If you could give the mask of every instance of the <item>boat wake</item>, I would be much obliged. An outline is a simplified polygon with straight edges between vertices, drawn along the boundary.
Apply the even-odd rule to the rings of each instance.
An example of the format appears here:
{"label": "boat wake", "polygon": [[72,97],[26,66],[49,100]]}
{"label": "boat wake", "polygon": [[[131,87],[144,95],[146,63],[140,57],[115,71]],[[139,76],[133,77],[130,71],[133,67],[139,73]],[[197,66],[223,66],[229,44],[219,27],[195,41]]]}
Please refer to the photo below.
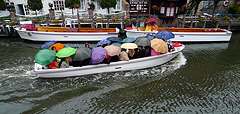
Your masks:
{"label": "boat wake", "polygon": [[23,65],[19,66],[10,68],[6,68],[2,70],[0,70],[0,77],[23,77],[36,78],[36,75],[34,71],[33,65]]}

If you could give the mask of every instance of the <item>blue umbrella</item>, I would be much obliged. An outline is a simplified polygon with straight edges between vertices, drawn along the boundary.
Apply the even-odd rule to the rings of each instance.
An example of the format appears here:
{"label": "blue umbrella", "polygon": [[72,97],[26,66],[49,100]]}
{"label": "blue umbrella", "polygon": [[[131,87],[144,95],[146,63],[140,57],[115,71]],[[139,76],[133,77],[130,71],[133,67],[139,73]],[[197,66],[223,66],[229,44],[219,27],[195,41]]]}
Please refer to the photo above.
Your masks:
{"label": "blue umbrella", "polygon": [[152,40],[156,37],[153,35],[147,35],[146,37]]}
{"label": "blue umbrella", "polygon": [[109,37],[106,39],[112,42],[117,42],[122,41],[122,39],[118,37]]}
{"label": "blue umbrella", "polygon": [[157,33],[155,37],[159,39],[169,40],[170,39],[174,38],[175,36],[172,32],[168,31],[161,31]]}
{"label": "blue umbrella", "polygon": [[215,17],[220,18],[221,17],[221,13],[217,13]]}
{"label": "blue umbrella", "polygon": [[47,41],[49,42],[45,42],[40,48],[40,49],[49,48],[58,41]]}
{"label": "blue umbrella", "polygon": [[121,43],[114,43],[110,45],[114,45],[120,47],[121,45]]}
{"label": "blue umbrella", "polygon": [[128,37],[119,42],[126,43],[130,43],[135,41],[137,39],[132,37]]}
{"label": "blue umbrella", "polygon": [[105,44],[110,44],[112,42],[110,41],[105,39],[100,41],[97,43],[97,46],[101,46]]}

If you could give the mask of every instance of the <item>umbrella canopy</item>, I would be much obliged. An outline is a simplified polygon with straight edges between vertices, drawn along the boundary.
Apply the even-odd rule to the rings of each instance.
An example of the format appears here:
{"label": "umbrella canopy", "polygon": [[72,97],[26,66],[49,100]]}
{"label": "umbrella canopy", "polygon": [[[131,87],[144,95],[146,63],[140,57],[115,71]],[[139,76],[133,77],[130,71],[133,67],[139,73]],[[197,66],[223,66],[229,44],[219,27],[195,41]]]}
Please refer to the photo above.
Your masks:
{"label": "umbrella canopy", "polygon": [[101,47],[96,47],[98,48],[93,48],[92,52],[91,59],[92,64],[96,64],[102,62],[106,56],[106,49]]}
{"label": "umbrella canopy", "polygon": [[52,47],[55,47],[57,51],[58,51],[64,48],[64,44],[58,43],[57,43],[53,45],[48,49],[52,49]]}
{"label": "umbrella canopy", "polygon": [[91,57],[92,51],[91,49],[85,47],[81,47],[77,49],[76,52],[73,57],[73,61],[82,61]]}
{"label": "umbrella canopy", "polygon": [[49,48],[58,41],[47,41],[49,42],[45,42],[40,48],[40,49]]}
{"label": "umbrella canopy", "polygon": [[147,35],[146,37],[152,40],[156,37],[153,35]]}
{"label": "umbrella canopy", "polygon": [[150,41],[152,40],[146,37],[141,37],[137,38],[137,39],[134,43],[138,45],[139,46],[151,46],[151,45]]}
{"label": "umbrella canopy", "polygon": [[125,43],[128,43],[133,42],[137,39],[132,37],[128,37],[126,38],[119,42]]}
{"label": "umbrella canopy", "polygon": [[97,46],[101,46],[105,44],[110,44],[112,42],[110,41],[105,39],[100,41],[97,43]]}
{"label": "umbrella canopy", "polygon": [[174,38],[175,36],[172,32],[168,31],[161,31],[157,33],[155,37],[161,39],[168,40]]}
{"label": "umbrella canopy", "polygon": [[60,58],[68,57],[74,54],[75,54],[76,51],[77,50],[71,47],[66,47],[62,49],[57,52],[56,56]]}
{"label": "umbrella canopy", "polygon": [[108,55],[111,56],[119,55],[121,52],[121,48],[117,46],[113,45],[104,47],[106,50]]}
{"label": "umbrella canopy", "polygon": [[119,47],[123,44],[119,43],[114,43],[110,45],[114,45]]}
{"label": "umbrella canopy", "polygon": [[159,19],[157,18],[151,18],[147,20],[146,23],[150,23],[155,21]]}
{"label": "umbrella canopy", "polygon": [[117,42],[122,41],[122,39],[118,37],[109,37],[106,39],[112,42]]}
{"label": "umbrella canopy", "polygon": [[163,40],[155,38],[156,39],[151,40],[151,47],[157,52],[164,53],[168,51],[168,46]]}
{"label": "umbrella canopy", "polygon": [[35,56],[35,62],[41,65],[45,65],[49,64],[54,60],[56,56],[55,57],[55,52],[53,50],[47,49],[42,49],[44,50],[39,50],[37,54]]}
{"label": "umbrella canopy", "polygon": [[123,43],[121,46],[121,48],[128,49],[134,49],[139,47],[134,43]]}
{"label": "umbrella canopy", "polygon": [[26,24],[23,28],[27,29],[28,30],[37,31],[37,29],[34,25],[30,24]]}

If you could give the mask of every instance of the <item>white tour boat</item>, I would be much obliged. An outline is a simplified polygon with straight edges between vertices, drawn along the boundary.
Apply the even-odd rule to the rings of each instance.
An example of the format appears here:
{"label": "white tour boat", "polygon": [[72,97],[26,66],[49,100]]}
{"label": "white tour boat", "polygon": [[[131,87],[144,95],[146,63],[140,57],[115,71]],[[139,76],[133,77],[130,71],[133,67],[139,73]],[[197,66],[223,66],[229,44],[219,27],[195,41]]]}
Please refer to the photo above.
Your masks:
{"label": "white tour boat", "polygon": [[112,62],[110,64],[106,64],[88,65],[80,67],[61,68],[55,69],[42,69],[42,66],[36,63],[35,62],[35,67],[34,69],[38,77],[43,78],[54,78],[69,77],[85,75],[101,73],[108,72],[110,72],[125,71],[137,69],[142,69],[157,66],[161,65],[171,60],[175,57],[183,50],[185,46],[183,45],[182,45],[178,47],[175,47],[175,50],[171,52],[167,52],[167,53],[155,56],[150,56],[141,58],[133,59],[132,59],[128,61],[124,61]]}
{"label": "white tour boat", "polygon": [[118,37],[119,33],[119,29],[117,28],[79,28],[61,27],[36,27],[37,29],[37,31],[33,31],[27,30],[25,28],[17,27],[19,28],[15,28],[15,29],[23,40],[24,39],[35,41],[54,41],[52,40],[59,41],[99,41],[107,38],[108,37]]}
{"label": "white tour boat", "polygon": [[156,32],[146,32],[145,29],[146,28],[140,27],[137,29],[130,29],[132,28],[125,29],[127,37],[136,37],[134,38],[141,36],[151,35],[155,35],[160,31],[162,31],[164,30],[172,32],[175,36],[171,41],[176,42],[223,42],[230,41],[230,40],[232,33],[232,32],[227,30],[221,29],[217,29],[199,28],[164,28],[162,27],[158,28],[158,32],[157,30]]}

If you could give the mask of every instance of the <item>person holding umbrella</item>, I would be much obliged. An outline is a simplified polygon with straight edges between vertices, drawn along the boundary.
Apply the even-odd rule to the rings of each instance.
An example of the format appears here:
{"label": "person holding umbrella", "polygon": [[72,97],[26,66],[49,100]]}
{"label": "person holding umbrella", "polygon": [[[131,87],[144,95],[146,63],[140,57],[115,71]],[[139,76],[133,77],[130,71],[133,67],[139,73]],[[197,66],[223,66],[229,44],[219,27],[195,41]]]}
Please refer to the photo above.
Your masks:
{"label": "person holding umbrella", "polygon": [[73,61],[72,60],[70,57],[66,57],[65,59],[64,57],[64,60],[61,64],[61,68],[68,68],[69,66],[69,62]]}
{"label": "person holding umbrella", "polygon": [[129,61],[128,53],[127,55],[126,49],[123,48],[123,51],[120,53],[119,60],[124,61]]}
{"label": "person holding umbrella", "polygon": [[151,26],[151,30],[154,32],[156,32],[158,28],[158,27],[155,22],[152,22]]}

